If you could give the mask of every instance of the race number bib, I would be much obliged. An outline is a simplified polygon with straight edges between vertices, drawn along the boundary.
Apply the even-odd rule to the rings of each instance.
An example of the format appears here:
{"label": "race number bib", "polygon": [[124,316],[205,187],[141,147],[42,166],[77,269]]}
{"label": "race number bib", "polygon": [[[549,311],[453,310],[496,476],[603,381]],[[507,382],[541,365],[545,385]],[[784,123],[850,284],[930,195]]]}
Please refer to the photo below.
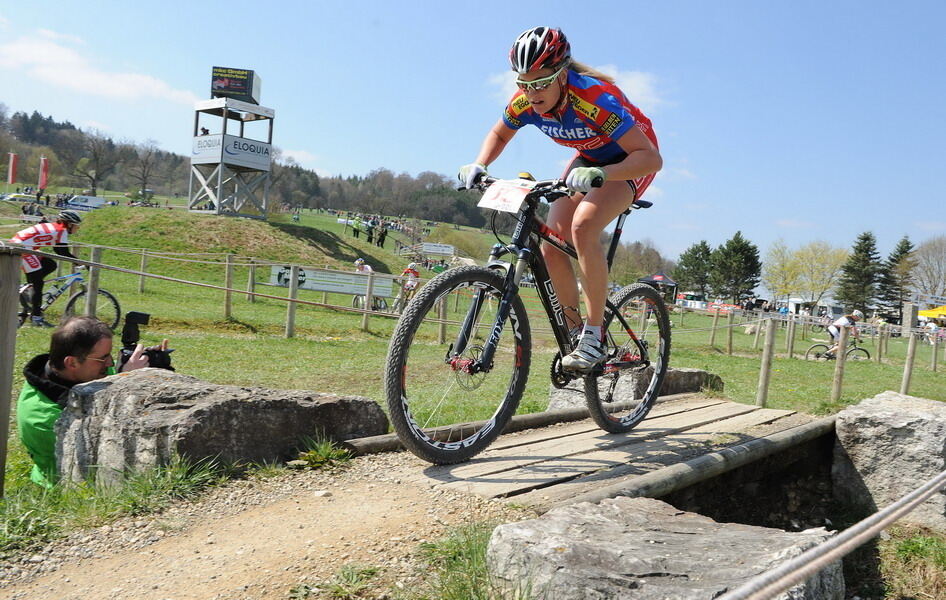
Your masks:
{"label": "race number bib", "polygon": [[516,180],[500,180],[493,183],[485,192],[478,203],[478,207],[491,209],[502,212],[517,213],[521,208],[527,194],[533,189],[535,182],[518,179]]}

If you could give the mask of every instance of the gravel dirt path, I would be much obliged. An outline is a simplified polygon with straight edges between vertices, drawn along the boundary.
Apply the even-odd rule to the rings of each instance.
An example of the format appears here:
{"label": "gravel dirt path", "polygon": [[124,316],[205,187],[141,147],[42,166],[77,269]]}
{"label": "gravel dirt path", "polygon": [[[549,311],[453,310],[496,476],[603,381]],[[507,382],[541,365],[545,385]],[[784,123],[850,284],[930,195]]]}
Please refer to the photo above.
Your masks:
{"label": "gravel dirt path", "polygon": [[313,586],[330,578],[345,564],[354,563],[379,568],[368,597],[387,598],[420,586],[425,570],[416,553],[420,542],[438,540],[452,526],[488,520],[509,521],[533,516],[529,511],[459,493],[442,491],[409,481],[409,476],[428,465],[406,453],[357,457],[346,470],[332,474],[314,471],[292,472],[269,479],[234,481],[193,502],[184,502],[159,514],[125,519],[94,530],[76,532],[43,548],[0,563],[0,597],[13,600],[120,599],[190,600],[217,599],[286,599],[299,585]]}

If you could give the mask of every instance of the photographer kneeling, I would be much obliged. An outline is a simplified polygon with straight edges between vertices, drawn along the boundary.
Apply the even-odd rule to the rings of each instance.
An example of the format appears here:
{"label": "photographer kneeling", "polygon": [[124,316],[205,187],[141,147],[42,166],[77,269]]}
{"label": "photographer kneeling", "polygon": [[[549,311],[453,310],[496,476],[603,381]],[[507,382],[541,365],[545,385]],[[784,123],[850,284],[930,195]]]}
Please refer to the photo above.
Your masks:
{"label": "photographer kneeling", "polygon": [[[68,319],[52,332],[49,354],[36,355],[24,368],[25,383],[17,402],[17,423],[20,438],[34,462],[30,475],[32,481],[44,487],[51,487],[58,479],[55,451],[56,443],[55,424],[66,404],[71,388],[75,385],[99,379],[116,373],[115,363],[112,355],[113,343],[113,332],[105,323],[93,317],[79,316]],[[167,339],[159,347],[146,349],[138,343],[119,369],[122,373],[149,366],[148,351],[167,351]]]}

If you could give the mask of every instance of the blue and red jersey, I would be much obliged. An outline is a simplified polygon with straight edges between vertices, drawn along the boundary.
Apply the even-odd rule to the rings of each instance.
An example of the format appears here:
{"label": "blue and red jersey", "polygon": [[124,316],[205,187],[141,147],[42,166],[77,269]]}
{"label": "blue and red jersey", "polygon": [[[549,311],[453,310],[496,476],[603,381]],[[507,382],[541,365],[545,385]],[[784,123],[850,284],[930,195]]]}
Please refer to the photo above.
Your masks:
{"label": "blue and red jersey", "polygon": [[650,121],[636,106],[632,104],[615,84],[569,70],[567,80],[567,101],[557,115],[539,113],[533,109],[524,92],[518,90],[504,110],[503,119],[506,126],[516,130],[527,124],[535,125],[558,144],[576,149],[580,155],[595,164],[608,164],[623,159],[626,154],[616,141],[636,125],[657,147],[657,140]]}

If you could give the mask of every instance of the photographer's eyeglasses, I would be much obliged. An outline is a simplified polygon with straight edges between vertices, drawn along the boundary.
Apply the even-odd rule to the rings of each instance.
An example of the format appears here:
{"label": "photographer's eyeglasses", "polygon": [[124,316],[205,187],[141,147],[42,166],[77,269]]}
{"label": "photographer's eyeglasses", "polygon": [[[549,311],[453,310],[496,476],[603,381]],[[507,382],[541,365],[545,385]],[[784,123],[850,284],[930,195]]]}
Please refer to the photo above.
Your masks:
{"label": "photographer's eyeglasses", "polygon": [[103,358],[92,357],[90,356],[85,358],[96,361],[103,363],[107,366],[114,366],[114,357],[110,354]]}
{"label": "photographer's eyeglasses", "polygon": [[563,66],[554,73],[552,75],[531,81],[516,80],[516,84],[522,91],[543,91],[548,88],[561,73],[565,67]]}

